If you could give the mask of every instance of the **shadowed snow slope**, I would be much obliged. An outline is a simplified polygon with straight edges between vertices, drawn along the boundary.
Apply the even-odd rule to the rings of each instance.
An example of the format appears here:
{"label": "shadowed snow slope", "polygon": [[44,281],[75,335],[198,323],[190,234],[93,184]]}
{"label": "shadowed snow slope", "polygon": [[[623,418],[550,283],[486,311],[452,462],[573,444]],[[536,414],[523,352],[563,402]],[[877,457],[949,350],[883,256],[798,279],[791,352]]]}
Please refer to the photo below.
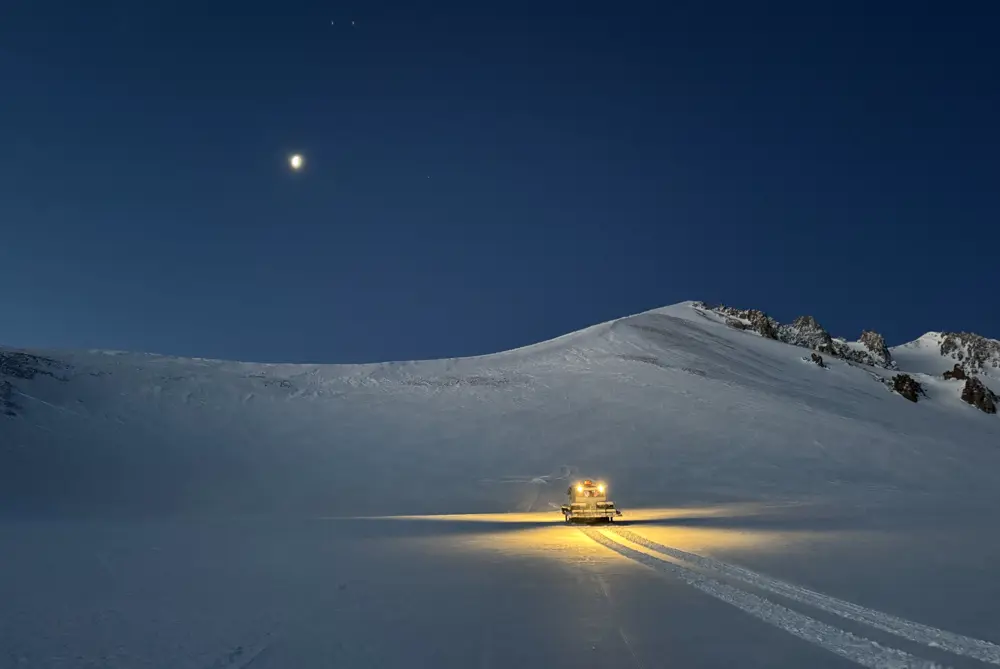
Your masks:
{"label": "shadowed snow slope", "polygon": [[894,374],[830,359],[825,369],[803,360],[807,350],[727,327],[718,315],[684,303],[603,324],[527,348],[476,358],[359,365],[273,365],[103,352],[51,353],[23,351],[55,362],[22,356],[20,372],[1,378],[8,416],[0,416],[0,510],[17,513],[297,513],[327,515],[546,510],[565,492],[564,480],[531,479],[567,466],[584,475],[607,477],[621,507],[717,501],[822,498],[862,501],[904,496],[992,498],[1000,475],[1000,417],[985,414],[959,401],[960,383],[921,377],[929,396],[914,405],[871,377]]}

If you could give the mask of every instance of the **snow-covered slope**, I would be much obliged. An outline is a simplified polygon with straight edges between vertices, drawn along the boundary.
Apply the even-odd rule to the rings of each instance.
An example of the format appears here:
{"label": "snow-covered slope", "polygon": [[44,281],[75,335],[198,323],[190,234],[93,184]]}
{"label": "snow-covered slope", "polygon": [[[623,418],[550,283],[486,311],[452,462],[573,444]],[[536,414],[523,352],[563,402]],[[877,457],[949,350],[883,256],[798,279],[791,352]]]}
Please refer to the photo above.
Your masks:
{"label": "snow-covered slope", "polygon": [[[610,478],[621,506],[814,497],[866,500],[910,493],[968,498],[995,495],[1000,471],[1000,417],[981,412],[958,399],[962,383],[939,378],[950,365],[935,363],[925,339],[891,350],[898,371],[825,356],[825,368],[812,363],[806,349],[726,325],[726,317],[697,303],[688,302],[609,322],[541,344],[476,358],[345,366],[256,364],[109,352],[6,352],[0,374],[0,403],[9,415],[0,418],[0,510],[23,513],[234,513],[289,512],[315,514],[411,513],[547,509],[565,490],[560,480],[530,479],[564,469]],[[928,395],[912,404],[877,380],[912,370]]]}

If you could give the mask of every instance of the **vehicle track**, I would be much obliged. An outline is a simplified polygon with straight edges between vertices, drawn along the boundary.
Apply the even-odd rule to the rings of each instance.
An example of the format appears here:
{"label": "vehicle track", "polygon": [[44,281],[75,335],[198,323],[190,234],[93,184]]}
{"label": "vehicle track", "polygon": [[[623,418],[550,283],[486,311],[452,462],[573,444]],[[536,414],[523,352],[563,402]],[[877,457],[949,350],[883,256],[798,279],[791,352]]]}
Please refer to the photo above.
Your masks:
{"label": "vehicle track", "polygon": [[1000,665],[1000,645],[911,621],[843,600],[752,571],[748,569],[660,544],[624,528],[608,528],[614,533],[629,541],[712,573],[722,575],[855,622],[864,624],[917,643],[992,664]]}
{"label": "vehicle track", "polygon": [[659,571],[681,579],[702,592],[727,603],[769,624],[863,666],[873,669],[937,669],[940,665],[894,648],[883,646],[876,642],[817,620],[764,598],[709,577],[694,569],[640,551],[614,540],[599,530],[591,528],[580,528],[581,532],[596,542],[630,559]]}

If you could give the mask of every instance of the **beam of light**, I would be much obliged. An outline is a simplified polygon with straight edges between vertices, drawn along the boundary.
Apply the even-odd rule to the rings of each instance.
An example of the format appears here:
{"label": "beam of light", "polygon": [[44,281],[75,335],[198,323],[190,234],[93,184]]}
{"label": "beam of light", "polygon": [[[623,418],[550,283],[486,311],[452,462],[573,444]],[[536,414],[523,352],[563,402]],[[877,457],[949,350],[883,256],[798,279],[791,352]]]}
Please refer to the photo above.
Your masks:
{"label": "beam of light", "polygon": [[785,526],[781,519],[794,514],[798,505],[764,504],[750,502],[686,507],[623,509],[623,515],[612,525],[567,525],[558,510],[524,513],[494,513],[388,516],[379,517],[384,521],[429,523],[440,528],[406,539],[414,547],[424,551],[450,553],[463,552],[542,556],[558,561],[576,563],[591,561],[628,561],[588,539],[578,528],[620,528],[635,531],[657,543],[696,553],[721,556],[760,555],[785,551],[796,544],[819,545],[828,542],[848,541],[859,532],[855,530],[807,529],[800,526]]}

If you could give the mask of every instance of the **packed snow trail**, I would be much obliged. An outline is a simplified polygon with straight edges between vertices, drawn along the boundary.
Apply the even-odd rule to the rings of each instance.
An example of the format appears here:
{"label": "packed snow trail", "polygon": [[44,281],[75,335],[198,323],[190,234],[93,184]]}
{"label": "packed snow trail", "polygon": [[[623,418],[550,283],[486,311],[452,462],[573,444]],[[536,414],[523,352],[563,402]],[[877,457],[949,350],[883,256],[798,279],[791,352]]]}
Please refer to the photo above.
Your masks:
{"label": "packed snow trail", "polygon": [[751,593],[707,577],[698,572],[644,553],[612,540],[596,529],[585,528],[580,530],[594,541],[630,559],[681,579],[704,593],[729,604],[767,623],[870,669],[935,669],[941,666],[936,663],[918,658],[901,650],[885,647],[875,642],[816,620]]}
{"label": "packed snow trail", "polygon": [[[754,557],[782,576],[789,545],[766,530],[754,538],[755,529],[710,530],[685,528],[662,521],[624,528],[578,530],[545,513],[418,518],[340,519],[247,518],[153,521],[3,521],[0,552],[9,568],[0,573],[0,666],[29,666],[179,669],[283,669],[296,666],[467,667],[517,666],[526,669],[576,669],[581,666],[773,669],[777,666],[828,669],[954,666],[969,669],[979,661],[949,654],[977,643],[973,638],[924,651],[912,640],[899,647],[885,631],[860,627],[881,619],[877,611],[847,627],[823,607],[835,599],[822,595],[814,615],[780,587],[769,591],[760,584],[789,583],[754,572],[727,569],[729,560],[697,563],[691,550],[669,553],[662,542],[639,543],[650,532],[736,551],[756,545]],[[960,621],[954,629],[996,629],[995,583],[969,573],[960,589],[978,588],[973,596],[933,604],[936,619]],[[864,546],[833,534],[821,542],[791,547],[818,571],[841,567],[840,577],[852,577],[843,550],[874,566]],[[919,579],[930,591],[949,585],[894,570],[896,588],[865,590],[886,608],[914,604],[907,585]],[[987,543],[973,559],[980,562],[993,548]],[[871,570],[853,580],[881,578]],[[890,554],[904,547],[892,540]]]}
{"label": "packed snow trail", "polygon": [[845,601],[736,566],[660,544],[629,530],[615,527],[610,531],[636,544],[696,566],[707,571],[731,577],[749,585],[777,594],[853,621],[869,625],[878,629],[927,646],[940,648],[956,654],[993,664],[1000,665],[1000,646],[987,641],[976,639],[907,620]]}

